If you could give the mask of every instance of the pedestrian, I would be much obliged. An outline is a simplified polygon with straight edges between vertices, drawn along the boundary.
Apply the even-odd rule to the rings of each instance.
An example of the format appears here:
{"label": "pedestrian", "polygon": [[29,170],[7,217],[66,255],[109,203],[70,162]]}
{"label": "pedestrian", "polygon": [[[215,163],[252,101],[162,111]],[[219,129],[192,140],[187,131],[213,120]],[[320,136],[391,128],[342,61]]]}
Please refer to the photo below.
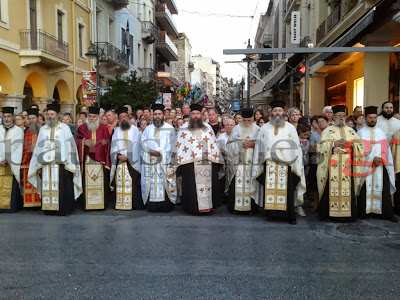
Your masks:
{"label": "pedestrian", "polygon": [[264,117],[264,113],[262,109],[256,109],[254,112],[253,119],[255,124],[257,124],[258,120],[263,117]]}
{"label": "pedestrian", "polygon": [[210,108],[208,111],[208,117],[209,121],[208,123],[211,127],[212,128],[215,135],[217,137],[222,127],[220,122],[218,120],[218,112],[216,108]]}
{"label": "pedestrian", "polygon": [[[297,128],[298,138],[299,136],[300,145],[302,152],[302,162],[305,176],[308,177],[309,153],[310,147],[310,142],[308,138],[309,138],[311,132],[311,128],[309,125],[305,124],[299,124]],[[307,216],[303,209],[301,205],[295,205],[295,210],[298,215],[303,217]]]}
{"label": "pedestrian", "polygon": [[289,109],[287,114],[289,119],[289,121],[297,130],[298,123],[300,116],[300,110],[298,108],[294,107],[293,107]]}
{"label": "pedestrian", "polygon": [[238,124],[242,123],[242,117],[241,113],[237,113],[234,117],[234,119],[237,126]]}
{"label": "pedestrian", "polygon": [[260,129],[258,134],[259,138],[254,149],[254,159],[252,192],[255,196],[255,202],[266,211],[267,217],[270,219],[274,217],[285,216],[290,224],[295,225],[296,221],[295,205],[303,204],[303,195],[306,189],[306,185],[303,165],[301,159],[302,153],[298,136],[296,130],[293,125],[285,121],[285,102],[276,100],[270,104],[272,109],[269,123],[266,124]]}
{"label": "pedestrian", "polygon": [[357,132],[363,128],[364,127],[364,123],[365,119],[364,120],[364,116],[361,112],[361,114],[358,114],[355,120],[355,125],[353,127],[354,131]]}
{"label": "pedestrian", "polygon": [[22,114],[16,114],[15,117],[15,125],[19,127],[20,128],[25,131],[26,127],[25,126],[25,116]]}
{"label": "pedestrian", "polygon": [[322,111],[322,114],[326,116],[328,119],[328,126],[330,126],[334,124],[333,115],[333,111],[331,106],[325,106]]}
{"label": "pedestrian", "polygon": [[38,191],[41,195],[42,203],[42,209],[47,214],[54,213],[65,216],[70,214],[74,208],[74,200],[78,199],[82,191],[82,180],[76,144],[71,132],[68,126],[58,121],[59,106],[55,104],[47,104],[47,118],[46,125],[40,129],[39,134],[33,154],[30,162],[28,180]]}
{"label": "pedestrian", "polygon": [[168,212],[172,210],[177,199],[177,194],[176,179],[173,166],[171,160],[172,151],[176,141],[176,133],[173,126],[164,121],[164,105],[155,103],[152,107],[154,118],[153,124],[148,125],[141,136],[142,158],[143,159],[141,180],[142,190],[142,199],[148,211],[153,212]]}
{"label": "pedestrian", "polygon": [[20,174],[20,169],[23,155],[24,131],[19,127],[15,125],[14,118],[14,107],[2,107],[3,120],[3,124],[0,128],[0,207],[0,212],[7,212],[14,213],[20,210],[23,206],[23,200],[20,188],[21,179]]}

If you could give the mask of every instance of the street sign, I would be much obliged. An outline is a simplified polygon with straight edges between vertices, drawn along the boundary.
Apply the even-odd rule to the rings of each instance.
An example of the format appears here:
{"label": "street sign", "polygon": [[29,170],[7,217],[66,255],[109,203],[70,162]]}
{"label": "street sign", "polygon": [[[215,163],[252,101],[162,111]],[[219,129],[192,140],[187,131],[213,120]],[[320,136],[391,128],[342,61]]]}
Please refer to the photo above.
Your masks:
{"label": "street sign", "polygon": [[160,77],[164,77],[162,78],[169,77],[171,76],[171,73],[167,72],[157,72],[157,76]]}
{"label": "street sign", "polygon": [[301,35],[300,30],[300,23],[301,25],[300,18],[300,12],[298,11],[293,11],[291,15],[291,43],[294,44],[300,44]]}

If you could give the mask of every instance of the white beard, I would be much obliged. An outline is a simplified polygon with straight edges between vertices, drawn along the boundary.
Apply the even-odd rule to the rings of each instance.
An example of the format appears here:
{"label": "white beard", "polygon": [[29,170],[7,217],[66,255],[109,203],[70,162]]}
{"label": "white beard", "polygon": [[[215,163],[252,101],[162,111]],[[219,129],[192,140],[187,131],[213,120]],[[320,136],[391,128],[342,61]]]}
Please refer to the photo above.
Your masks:
{"label": "white beard", "polygon": [[277,118],[273,116],[272,116],[269,122],[271,123],[271,125],[278,127],[284,127],[284,126],[286,122],[284,118]]}
{"label": "white beard", "polygon": [[88,120],[87,119],[87,124],[88,130],[93,131],[97,131],[98,128],[100,124],[100,118],[99,118],[96,120],[98,121],[92,122]]}
{"label": "white beard", "polygon": [[346,125],[344,120],[340,119],[336,121],[335,120],[334,126],[340,127],[344,127]]}

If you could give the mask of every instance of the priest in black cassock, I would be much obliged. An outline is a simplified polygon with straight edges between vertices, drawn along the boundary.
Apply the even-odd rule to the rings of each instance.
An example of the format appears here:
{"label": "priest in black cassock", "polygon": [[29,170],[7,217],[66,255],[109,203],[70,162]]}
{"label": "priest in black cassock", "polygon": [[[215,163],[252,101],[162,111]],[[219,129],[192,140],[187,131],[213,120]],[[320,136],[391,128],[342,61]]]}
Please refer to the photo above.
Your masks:
{"label": "priest in black cassock", "polygon": [[47,214],[68,215],[74,210],[74,201],[79,197],[82,192],[82,180],[80,167],[76,144],[70,129],[66,124],[59,122],[58,117],[60,107],[54,103],[47,105],[47,117],[46,124],[40,130],[30,163],[28,174],[28,180],[37,190],[41,196],[42,204],[42,209]]}
{"label": "priest in black cassock", "polygon": [[14,107],[2,107],[3,119],[3,125],[0,126],[0,212],[16,212],[23,207],[23,200],[20,187],[20,168],[22,160],[24,139],[24,131],[14,124]]}
{"label": "priest in black cassock", "polygon": [[180,127],[177,135],[176,154],[172,154],[173,158],[177,160],[175,164],[177,175],[182,175],[182,192],[181,201],[183,209],[190,214],[198,214],[211,212],[216,207],[220,206],[220,202],[223,192],[223,187],[219,181],[220,173],[224,160],[217,144],[215,135],[211,127],[203,122],[201,112],[202,106],[194,103],[191,107],[189,121]]}
{"label": "priest in black cassock", "polygon": [[366,218],[369,216],[390,220],[393,222],[398,222],[398,219],[394,216],[394,212],[392,206],[392,195],[396,192],[395,183],[395,175],[392,155],[387,138],[386,133],[380,128],[376,126],[378,115],[376,106],[364,107],[367,126],[357,132],[364,145],[365,153],[364,170],[360,185],[361,190],[358,194],[357,200],[358,214],[360,218]]}
{"label": "priest in black cassock", "polygon": [[115,128],[112,136],[111,147],[111,164],[112,162],[110,179],[111,189],[116,191],[116,197],[115,210],[142,210],[146,208],[142,200],[141,185],[141,168],[140,145],[140,133],[136,126],[131,125],[129,119],[128,110],[126,107],[122,107],[117,110],[119,126]]}
{"label": "priest in black cassock", "polygon": [[252,193],[256,203],[265,210],[268,218],[285,217],[291,225],[296,225],[295,205],[299,205],[303,203],[303,195],[306,190],[305,178],[302,160],[302,152],[298,136],[295,127],[284,119],[284,113],[285,102],[281,101],[274,101],[270,104],[272,109],[270,121],[266,124],[262,126],[258,133],[258,138],[254,150],[253,166],[254,172],[252,188]]}

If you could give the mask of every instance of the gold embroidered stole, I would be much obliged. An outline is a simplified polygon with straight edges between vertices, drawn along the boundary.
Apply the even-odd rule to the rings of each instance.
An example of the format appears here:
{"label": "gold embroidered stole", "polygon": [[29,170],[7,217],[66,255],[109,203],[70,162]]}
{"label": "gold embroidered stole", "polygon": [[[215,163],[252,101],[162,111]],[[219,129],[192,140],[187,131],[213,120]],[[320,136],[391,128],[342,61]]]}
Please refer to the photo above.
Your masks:
{"label": "gold embroidered stole", "polygon": [[[32,186],[28,180],[28,176],[29,166],[26,168],[21,168],[22,170],[22,181],[23,187],[24,203],[23,207],[41,207],[41,200],[36,188]],[[36,132],[35,134],[31,134],[31,142],[33,146],[33,148],[36,143],[38,135]]]}
{"label": "gold embroidered stole", "polygon": [[87,157],[85,167],[85,198],[86,204],[85,206],[87,210],[96,209],[105,209],[104,196],[104,176],[103,165],[100,163],[91,159],[88,155]]}
{"label": "gold embroidered stole", "polygon": [[4,167],[0,166],[0,209],[11,209],[11,198],[12,194],[13,178],[13,174],[11,170],[10,166],[8,166]]}
{"label": "gold embroidered stole", "polygon": [[[239,164],[236,171],[235,176],[235,205],[234,209],[238,211],[251,211],[251,174],[253,154],[253,149],[251,148],[248,149],[242,148],[243,150],[242,160],[239,159]],[[246,131],[242,129],[242,133],[241,140],[243,141],[248,140],[249,136],[246,136]]]}
{"label": "gold embroidered stole", "polygon": [[269,158],[266,162],[265,187],[265,210],[272,210],[287,211],[287,192],[288,166],[281,164],[277,163]]}
{"label": "gold embroidered stole", "polygon": [[[347,152],[345,153],[339,151],[334,149],[329,166],[329,215],[332,217],[351,217],[351,176],[344,174],[344,169],[348,166],[347,161],[350,160],[350,156]],[[340,135],[340,139],[349,140],[349,139],[346,135],[344,128],[340,126],[339,131]]]}
{"label": "gold embroidered stole", "polygon": [[[42,210],[59,211],[59,165],[55,163],[54,158],[52,163],[43,165],[42,172],[43,179],[42,180]],[[54,141],[55,130],[57,126],[51,128],[50,139],[51,143],[55,142]],[[51,150],[55,151],[55,149],[45,149],[47,150]],[[51,145],[54,147],[56,145]]]}
{"label": "gold embroidered stole", "polygon": [[[132,210],[132,181],[127,164],[128,162],[118,163],[116,170],[116,201],[115,210]],[[128,141],[128,131],[124,131],[124,148],[127,149]]]}

